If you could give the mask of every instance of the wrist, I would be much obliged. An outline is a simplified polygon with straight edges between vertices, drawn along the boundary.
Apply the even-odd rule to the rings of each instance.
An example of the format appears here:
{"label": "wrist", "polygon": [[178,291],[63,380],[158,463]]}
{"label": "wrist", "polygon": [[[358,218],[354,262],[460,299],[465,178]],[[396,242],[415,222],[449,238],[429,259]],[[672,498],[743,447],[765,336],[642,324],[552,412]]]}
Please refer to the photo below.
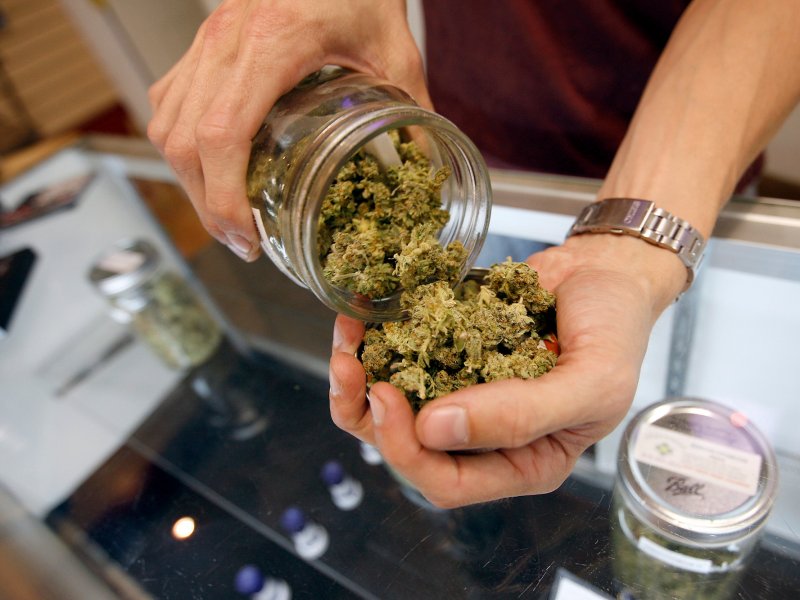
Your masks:
{"label": "wrist", "polygon": [[632,198],[607,198],[586,206],[567,233],[568,237],[587,234],[609,234],[631,236],[675,255],[685,267],[687,275],[682,292],[690,286],[701,261],[705,245],[705,240],[690,223],[657,206],[651,201]]}
{"label": "wrist", "polygon": [[684,289],[686,280],[686,268],[676,254],[653,245],[641,239],[609,233],[600,233],[573,236],[567,239],[562,246],[576,258],[573,262],[573,270],[588,269],[614,273],[625,285],[634,285],[637,295],[652,306],[654,321],[665,309],[672,304]]}

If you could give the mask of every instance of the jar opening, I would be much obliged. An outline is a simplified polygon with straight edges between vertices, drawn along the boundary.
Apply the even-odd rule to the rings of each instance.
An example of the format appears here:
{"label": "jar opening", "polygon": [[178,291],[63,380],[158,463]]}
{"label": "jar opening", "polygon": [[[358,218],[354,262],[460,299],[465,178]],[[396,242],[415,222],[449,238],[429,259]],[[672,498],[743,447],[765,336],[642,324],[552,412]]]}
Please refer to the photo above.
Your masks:
{"label": "jar opening", "polygon": [[[377,110],[372,107],[348,118],[347,122],[331,128],[323,136],[325,143],[310,145],[303,170],[299,173],[297,189],[302,192],[294,198],[305,217],[297,222],[285,222],[283,226],[293,228],[292,241],[295,253],[304,257],[299,275],[312,291],[332,309],[369,321],[397,320],[404,317],[400,302],[401,289],[373,299],[332,283],[324,276],[318,245],[320,231],[319,224],[322,202],[340,170],[362,148],[378,145],[391,132],[398,132],[403,141],[414,141],[430,162],[432,171],[446,166],[450,173],[441,186],[441,207],[450,213],[448,221],[438,232],[439,243],[444,247],[457,240],[463,243],[467,258],[461,266],[456,283],[462,279],[476,259],[488,229],[491,194],[488,178],[475,170],[474,164],[483,165],[481,154],[463,134],[444,118],[418,107],[400,104]],[[393,161],[390,151],[381,158],[383,162]]]}

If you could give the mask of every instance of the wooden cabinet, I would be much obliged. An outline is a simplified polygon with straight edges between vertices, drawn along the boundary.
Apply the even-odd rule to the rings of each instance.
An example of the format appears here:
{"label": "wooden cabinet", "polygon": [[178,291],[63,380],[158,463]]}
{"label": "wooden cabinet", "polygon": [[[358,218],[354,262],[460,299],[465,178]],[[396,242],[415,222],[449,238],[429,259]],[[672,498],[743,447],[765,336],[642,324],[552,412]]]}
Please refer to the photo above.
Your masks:
{"label": "wooden cabinet", "polygon": [[3,25],[0,34],[0,152],[12,149],[5,146],[19,141],[27,136],[46,137],[61,133],[92,118],[117,103],[117,93],[57,0],[0,0],[0,11],[3,17]]}

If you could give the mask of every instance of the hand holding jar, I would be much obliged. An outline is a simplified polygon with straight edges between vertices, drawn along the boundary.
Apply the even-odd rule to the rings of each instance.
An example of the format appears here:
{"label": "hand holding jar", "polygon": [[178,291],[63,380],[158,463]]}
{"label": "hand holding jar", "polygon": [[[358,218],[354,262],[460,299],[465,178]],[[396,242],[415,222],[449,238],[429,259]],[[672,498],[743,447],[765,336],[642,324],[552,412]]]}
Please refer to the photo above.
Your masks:
{"label": "hand holding jar", "polygon": [[408,93],[422,106],[430,107],[418,50],[407,27],[404,2],[396,0],[381,2],[379,11],[371,0],[344,2],[333,0],[225,0],[202,25],[191,47],[178,63],[149,90],[154,114],[147,133],[176,173],[206,229],[241,258],[252,262],[259,254],[258,236],[246,198],[245,178],[252,139],[275,101],[308,75],[331,63],[391,81]]}

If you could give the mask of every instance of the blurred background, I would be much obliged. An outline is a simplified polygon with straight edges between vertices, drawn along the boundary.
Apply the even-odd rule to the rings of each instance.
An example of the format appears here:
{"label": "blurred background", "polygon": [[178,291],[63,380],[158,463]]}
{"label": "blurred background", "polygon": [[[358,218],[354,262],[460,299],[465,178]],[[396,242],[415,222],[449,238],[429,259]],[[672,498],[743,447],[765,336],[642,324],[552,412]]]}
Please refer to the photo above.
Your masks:
{"label": "blurred background", "polygon": [[[200,23],[219,4],[218,0],[139,0],[133,3],[122,0],[0,0],[0,172],[4,181],[45,155],[85,132],[110,133],[127,136],[143,136],[150,115],[146,89],[175,63],[189,46]],[[796,110],[767,148],[766,167],[759,191],[761,195],[798,199],[800,194],[800,111]],[[408,2],[412,27],[420,45],[424,48],[419,0]]]}

